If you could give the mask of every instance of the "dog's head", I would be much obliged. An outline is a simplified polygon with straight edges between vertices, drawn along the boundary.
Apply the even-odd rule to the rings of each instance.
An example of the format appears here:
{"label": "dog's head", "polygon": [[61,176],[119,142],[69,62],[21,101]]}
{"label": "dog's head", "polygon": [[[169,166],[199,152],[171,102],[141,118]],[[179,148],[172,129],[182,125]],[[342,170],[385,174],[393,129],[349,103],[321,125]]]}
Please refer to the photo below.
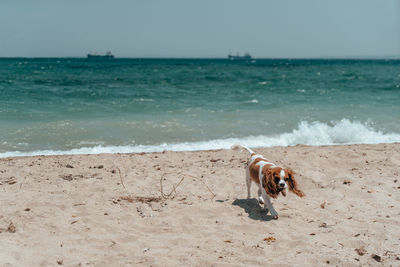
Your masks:
{"label": "dog's head", "polygon": [[298,188],[297,183],[294,177],[294,172],[290,169],[284,169],[280,167],[275,167],[273,168],[268,168],[266,172],[264,177],[265,181],[264,183],[264,187],[266,191],[270,196],[275,198],[281,193],[286,197],[286,193],[285,189],[287,189],[300,197],[302,197],[306,195]]}

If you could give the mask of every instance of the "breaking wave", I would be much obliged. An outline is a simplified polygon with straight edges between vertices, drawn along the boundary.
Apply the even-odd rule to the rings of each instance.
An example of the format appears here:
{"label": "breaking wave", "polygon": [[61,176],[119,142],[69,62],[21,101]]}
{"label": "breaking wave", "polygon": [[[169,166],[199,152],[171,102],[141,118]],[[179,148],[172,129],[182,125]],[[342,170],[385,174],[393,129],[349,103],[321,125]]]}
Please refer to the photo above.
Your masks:
{"label": "breaking wave", "polygon": [[234,144],[240,144],[252,147],[292,146],[299,144],[314,146],[329,145],[352,144],[367,144],[390,143],[400,142],[400,134],[396,133],[385,133],[379,130],[374,129],[371,125],[355,121],[353,122],[347,119],[343,119],[340,121],[330,123],[314,122],[309,122],[303,121],[299,123],[297,128],[290,132],[280,134],[271,136],[250,136],[242,138],[232,138],[211,140],[207,141],[174,143],[163,143],[156,145],[140,145],[118,146],[103,146],[85,147],[68,150],[44,150],[28,152],[21,152],[17,151],[0,153],[0,158],[20,156],[51,155],[76,154],[122,153],[161,152],[165,150],[176,151],[194,151],[224,149],[228,149]]}

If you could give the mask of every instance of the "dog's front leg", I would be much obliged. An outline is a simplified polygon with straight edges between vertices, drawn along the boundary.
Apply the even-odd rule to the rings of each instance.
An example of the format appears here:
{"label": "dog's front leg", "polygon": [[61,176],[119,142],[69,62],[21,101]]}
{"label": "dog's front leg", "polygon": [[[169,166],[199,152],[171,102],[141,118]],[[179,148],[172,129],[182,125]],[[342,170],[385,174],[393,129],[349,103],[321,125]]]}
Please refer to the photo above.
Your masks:
{"label": "dog's front leg", "polygon": [[270,197],[266,194],[264,189],[261,189],[262,195],[263,200],[264,198],[264,208],[269,210],[271,215],[273,218],[274,219],[278,219],[278,214],[274,208],[271,202]]}

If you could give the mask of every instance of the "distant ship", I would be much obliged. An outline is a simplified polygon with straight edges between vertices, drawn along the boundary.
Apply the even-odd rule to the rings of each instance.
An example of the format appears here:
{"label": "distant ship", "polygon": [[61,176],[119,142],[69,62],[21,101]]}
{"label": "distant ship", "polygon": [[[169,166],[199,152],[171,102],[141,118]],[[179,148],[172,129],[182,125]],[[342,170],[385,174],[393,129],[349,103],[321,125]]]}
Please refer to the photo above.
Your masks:
{"label": "distant ship", "polygon": [[231,55],[231,54],[228,55],[228,59],[233,60],[252,60],[252,58],[250,54],[248,53],[244,54],[246,55],[240,56],[239,54],[235,55]]}
{"label": "distant ship", "polygon": [[87,54],[87,59],[114,59],[114,55],[109,51],[107,51],[105,55],[91,54]]}

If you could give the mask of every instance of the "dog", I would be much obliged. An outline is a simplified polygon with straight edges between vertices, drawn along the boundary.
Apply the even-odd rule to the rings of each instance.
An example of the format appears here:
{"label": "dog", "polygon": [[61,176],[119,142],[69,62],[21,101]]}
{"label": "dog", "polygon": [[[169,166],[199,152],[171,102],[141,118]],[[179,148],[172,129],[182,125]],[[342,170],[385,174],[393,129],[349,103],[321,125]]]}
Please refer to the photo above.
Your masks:
{"label": "dog", "polygon": [[297,183],[294,177],[294,172],[290,169],[280,167],[270,162],[261,155],[257,154],[249,148],[241,145],[235,145],[231,148],[235,150],[246,149],[251,155],[246,166],[246,174],[247,196],[248,200],[250,197],[250,191],[252,182],[255,182],[259,186],[258,195],[259,202],[264,205],[264,209],[267,209],[267,213],[269,211],[273,219],[278,219],[278,215],[271,202],[270,197],[277,198],[281,194],[286,197],[286,189],[287,189],[300,197],[304,197],[305,195],[298,187]]}

